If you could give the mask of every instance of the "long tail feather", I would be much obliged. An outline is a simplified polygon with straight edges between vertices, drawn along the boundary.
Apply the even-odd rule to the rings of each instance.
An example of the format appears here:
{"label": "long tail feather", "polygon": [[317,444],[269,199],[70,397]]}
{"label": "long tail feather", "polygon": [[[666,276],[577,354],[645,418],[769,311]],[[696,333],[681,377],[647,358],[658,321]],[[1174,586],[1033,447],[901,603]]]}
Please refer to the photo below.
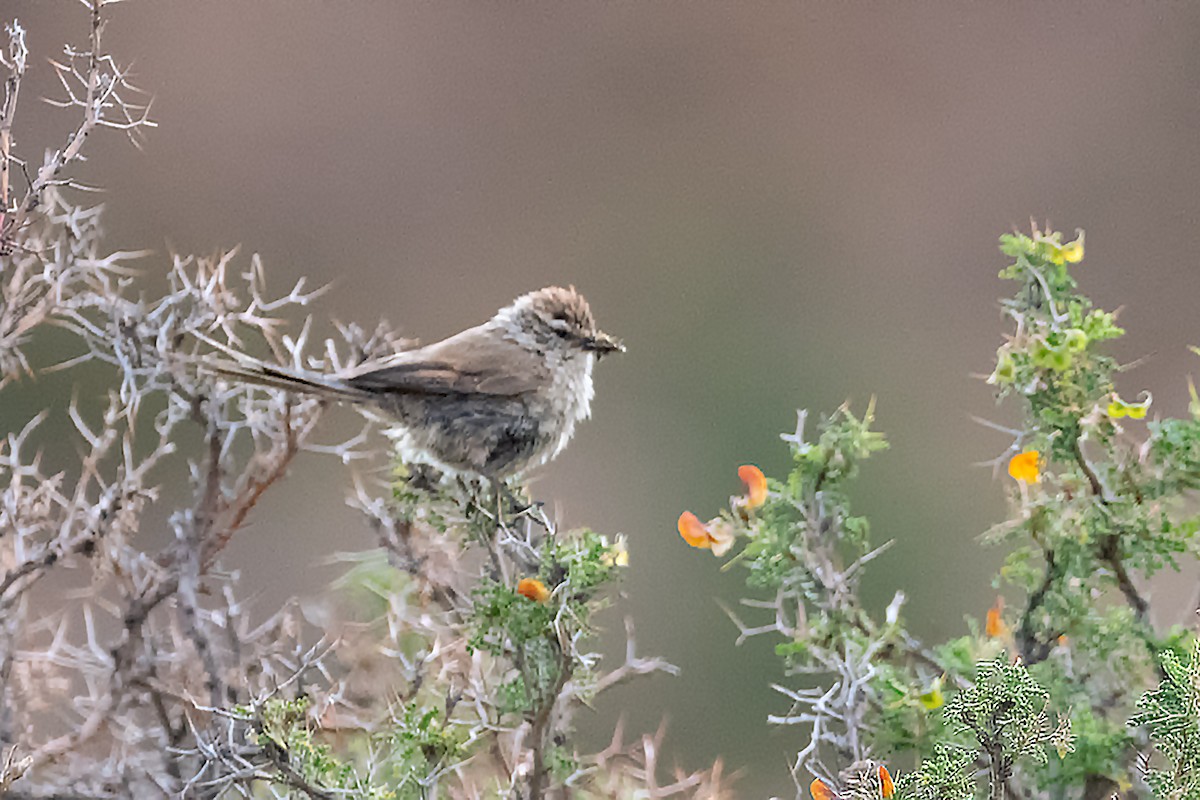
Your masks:
{"label": "long tail feather", "polygon": [[220,377],[240,382],[302,394],[307,394],[345,401],[361,401],[370,397],[369,393],[352,388],[337,378],[319,373],[272,365],[240,356],[237,361],[213,358],[207,358],[199,363],[200,369]]}

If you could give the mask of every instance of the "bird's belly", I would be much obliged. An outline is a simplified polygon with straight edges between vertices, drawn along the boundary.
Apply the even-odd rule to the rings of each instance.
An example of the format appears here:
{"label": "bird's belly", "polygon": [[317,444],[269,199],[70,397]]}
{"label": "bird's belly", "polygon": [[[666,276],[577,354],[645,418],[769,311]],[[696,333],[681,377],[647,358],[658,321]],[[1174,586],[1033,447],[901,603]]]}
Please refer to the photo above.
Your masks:
{"label": "bird's belly", "polygon": [[447,395],[443,396],[397,396],[395,405],[388,408],[401,422],[402,428],[397,439],[401,458],[407,461],[431,464],[439,469],[497,478],[505,478],[546,460],[560,447],[564,426],[561,420],[527,399],[486,395]]}

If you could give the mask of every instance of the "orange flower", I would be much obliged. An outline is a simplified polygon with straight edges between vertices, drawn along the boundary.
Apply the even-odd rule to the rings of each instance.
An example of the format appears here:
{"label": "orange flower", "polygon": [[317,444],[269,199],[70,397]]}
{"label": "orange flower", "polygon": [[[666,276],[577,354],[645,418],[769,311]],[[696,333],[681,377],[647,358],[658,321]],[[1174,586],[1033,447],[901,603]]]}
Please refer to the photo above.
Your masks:
{"label": "orange flower", "polygon": [[881,786],[881,792],[883,799],[891,798],[894,793],[894,784],[889,772],[884,765],[879,765],[879,774]]}
{"label": "orange flower", "polygon": [[987,612],[985,629],[986,635],[990,638],[998,638],[1008,635],[1009,629],[1002,617],[1002,613],[1004,605],[1002,597],[998,597],[995,603]]}
{"label": "orange flower", "polygon": [[1037,450],[1027,450],[1017,455],[1013,456],[1009,463],[1008,470],[1009,475],[1016,480],[1027,483],[1037,483],[1040,479],[1039,463],[1040,455]]}
{"label": "orange flower", "polygon": [[766,501],[768,490],[766,479],[761,469],[753,465],[743,465],[738,468],[738,476],[746,486],[747,491],[743,506],[749,509],[757,508]]}
{"label": "orange flower", "polygon": [[524,578],[518,583],[517,592],[521,595],[535,602],[544,603],[549,599],[551,592],[541,581],[535,578]]}
{"label": "orange flower", "polygon": [[734,532],[728,522],[719,518],[711,520],[706,524],[701,522],[695,514],[689,511],[685,511],[680,515],[677,525],[679,533],[690,546],[702,549],[711,549],[714,555],[719,557],[724,555],[732,546],[735,536]]}
{"label": "orange flower", "polygon": [[810,786],[810,792],[814,800],[837,800],[837,796],[823,781],[818,778],[813,780]]}
{"label": "orange flower", "polygon": [[695,514],[689,511],[685,511],[680,515],[677,525],[679,533],[690,546],[698,548],[711,548],[711,541],[708,532],[704,525]]}

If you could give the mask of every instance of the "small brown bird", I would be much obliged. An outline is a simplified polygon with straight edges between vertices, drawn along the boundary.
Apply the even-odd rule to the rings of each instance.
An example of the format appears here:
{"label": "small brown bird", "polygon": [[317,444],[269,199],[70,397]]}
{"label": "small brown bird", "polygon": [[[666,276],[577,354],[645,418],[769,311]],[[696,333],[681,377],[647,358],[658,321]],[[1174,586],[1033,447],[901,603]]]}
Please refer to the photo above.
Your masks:
{"label": "small brown bird", "polygon": [[598,330],[587,302],[574,288],[549,287],[521,296],[485,322],[436,343],[399,353],[339,374],[326,374],[270,365],[240,356],[237,362],[212,362],[207,367],[218,375],[265,386],[342,401],[375,404],[391,414],[399,423],[398,445],[401,457],[407,462],[429,464],[441,470],[498,481],[547,462],[560,453],[571,439],[578,422],[589,417],[594,393],[592,371],[596,358],[625,348],[620,341]]}

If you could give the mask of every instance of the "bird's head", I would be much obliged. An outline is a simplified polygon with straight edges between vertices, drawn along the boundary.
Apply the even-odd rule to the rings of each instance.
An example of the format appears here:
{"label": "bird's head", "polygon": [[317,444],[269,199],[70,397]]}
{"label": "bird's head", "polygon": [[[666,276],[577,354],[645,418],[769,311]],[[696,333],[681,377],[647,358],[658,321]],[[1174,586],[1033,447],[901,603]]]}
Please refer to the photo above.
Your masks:
{"label": "bird's head", "polygon": [[593,353],[599,357],[614,352],[622,352],[626,349],[619,340],[599,330],[586,299],[572,287],[547,287],[518,297],[505,311],[536,339],[552,346],[565,347]]}

